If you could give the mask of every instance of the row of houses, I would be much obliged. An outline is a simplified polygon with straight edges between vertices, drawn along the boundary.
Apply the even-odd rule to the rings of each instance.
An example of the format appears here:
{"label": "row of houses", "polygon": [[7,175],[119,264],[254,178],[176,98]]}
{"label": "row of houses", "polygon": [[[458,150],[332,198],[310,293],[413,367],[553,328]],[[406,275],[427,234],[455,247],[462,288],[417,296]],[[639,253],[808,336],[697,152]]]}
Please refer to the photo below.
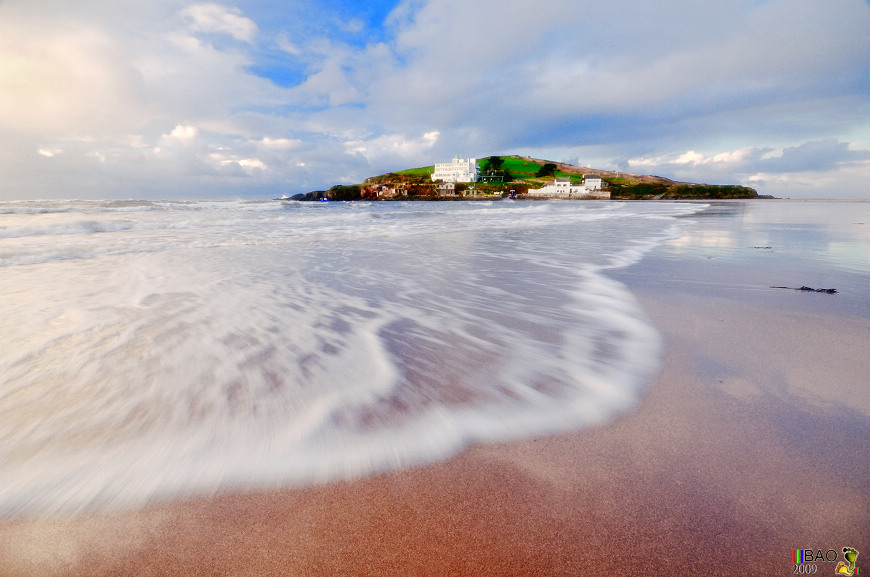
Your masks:
{"label": "row of houses", "polygon": [[556,177],[553,182],[547,184],[543,187],[539,189],[528,189],[528,197],[548,198],[594,198],[598,199],[610,197],[609,191],[602,190],[602,181],[600,176],[592,175],[586,175],[580,184],[572,184],[571,179],[567,177]]}
{"label": "row of houses", "polygon": [[[600,176],[586,175],[580,184],[572,184],[570,178],[557,178],[552,182],[539,189],[531,189],[527,192],[529,197],[548,198],[609,198],[609,192],[602,189],[602,181]],[[455,183],[472,183],[481,180],[480,171],[475,158],[464,159],[458,156],[449,162],[435,164],[434,170],[430,177],[433,182],[440,182],[439,189],[439,194],[452,196]]]}

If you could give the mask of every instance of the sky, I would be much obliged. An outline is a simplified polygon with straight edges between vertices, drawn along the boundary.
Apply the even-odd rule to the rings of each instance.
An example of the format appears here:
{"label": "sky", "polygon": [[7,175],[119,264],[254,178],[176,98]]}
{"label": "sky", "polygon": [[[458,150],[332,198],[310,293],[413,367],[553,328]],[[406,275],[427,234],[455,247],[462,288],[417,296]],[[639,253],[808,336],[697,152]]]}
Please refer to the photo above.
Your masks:
{"label": "sky", "polygon": [[870,198],[870,0],[471,0],[243,0],[220,3],[163,0],[0,0],[0,201],[45,198],[264,198],[360,182],[368,176],[465,157],[517,154],[608,170],[660,175],[683,181],[753,186],[760,193],[792,198]]}

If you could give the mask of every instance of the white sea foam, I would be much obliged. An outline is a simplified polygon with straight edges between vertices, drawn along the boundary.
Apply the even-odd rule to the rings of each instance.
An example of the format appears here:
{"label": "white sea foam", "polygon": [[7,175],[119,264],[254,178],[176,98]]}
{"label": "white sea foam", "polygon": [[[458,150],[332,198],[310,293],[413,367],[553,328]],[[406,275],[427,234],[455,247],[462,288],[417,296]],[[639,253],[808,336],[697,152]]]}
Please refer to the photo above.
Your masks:
{"label": "white sea foam", "polygon": [[627,288],[604,275],[608,268],[628,265],[675,231],[675,217],[699,210],[689,204],[551,203],[479,203],[78,202],[0,203],[0,339],[0,515],[72,512],[93,508],[137,506],[158,498],[349,478],[444,459],[471,443],[514,439],[596,425],[633,406],[657,369],[660,341]]}

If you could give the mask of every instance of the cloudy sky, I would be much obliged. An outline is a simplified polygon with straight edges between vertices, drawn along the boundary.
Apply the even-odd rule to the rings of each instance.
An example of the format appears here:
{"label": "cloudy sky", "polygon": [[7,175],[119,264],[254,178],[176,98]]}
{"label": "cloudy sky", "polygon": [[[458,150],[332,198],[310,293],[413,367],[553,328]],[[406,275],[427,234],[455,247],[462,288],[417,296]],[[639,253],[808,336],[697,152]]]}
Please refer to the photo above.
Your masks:
{"label": "cloudy sky", "polygon": [[697,182],[746,184],[765,194],[790,197],[870,198],[870,0],[374,0],[243,0],[213,3],[178,0],[0,0],[0,200],[43,198],[267,197],[356,182],[374,174],[448,160],[455,155],[521,154],[601,168],[660,175]]}

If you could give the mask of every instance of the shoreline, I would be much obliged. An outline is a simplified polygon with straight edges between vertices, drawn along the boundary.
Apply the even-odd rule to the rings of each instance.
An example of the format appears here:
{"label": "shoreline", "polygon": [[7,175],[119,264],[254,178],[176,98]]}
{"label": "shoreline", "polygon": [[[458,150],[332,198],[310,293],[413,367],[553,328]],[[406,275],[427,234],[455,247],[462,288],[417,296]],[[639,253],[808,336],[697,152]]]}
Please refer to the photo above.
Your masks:
{"label": "shoreline", "polygon": [[[645,282],[668,256],[657,250],[638,265],[612,273],[630,288],[667,343],[661,370],[635,409],[602,426],[577,432],[510,443],[475,446],[446,462],[354,481],[307,488],[231,493],[153,505],[138,511],[93,514],[82,517],[0,521],[0,577],[40,575],[439,575],[792,574],[791,549],[870,549],[870,482],[862,472],[870,460],[870,399],[865,386],[870,360],[870,316],[841,314],[839,296],[742,289],[735,295],[706,279],[707,257],[689,256],[679,262],[691,274],[666,284]],[[817,574],[833,572],[833,564],[824,563]]]}
{"label": "shoreline", "polygon": [[[600,428],[508,444],[477,446],[442,464],[327,486],[266,492],[229,494],[158,505],[135,512],[98,514],[74,519],[7,521],[0,524],[0,575],[405,575],[418,573],[454,575],[595,575],[608,572],[723,575],[791,572],[788,553],[795,548],[867,547],[870,493],[860,471],[869,451],[854,442],[868,427],[870,401],[846,411],[832,388],[866,365],[856,356],[814,370],[828,375],[820,387],[800,378],[800,360],[813,351],[820,357],[867,330],[866,322],[816,315],[787,318],[748,306],[709,305],[702,297],[689,305],[642,295],[642,303],[669,343],[661,374],[635,410]],[[824,345],[810,345],[796,335],[790,343],[796,371],[784,384],[777,381],[780,365],[764,370],[765,349],[747,366],[739,367],[747,343],[735,327],[752,324],[764,334],[797,325],[813,332]],[[718,344],[692,341],[698,332],[713,331]]]}

